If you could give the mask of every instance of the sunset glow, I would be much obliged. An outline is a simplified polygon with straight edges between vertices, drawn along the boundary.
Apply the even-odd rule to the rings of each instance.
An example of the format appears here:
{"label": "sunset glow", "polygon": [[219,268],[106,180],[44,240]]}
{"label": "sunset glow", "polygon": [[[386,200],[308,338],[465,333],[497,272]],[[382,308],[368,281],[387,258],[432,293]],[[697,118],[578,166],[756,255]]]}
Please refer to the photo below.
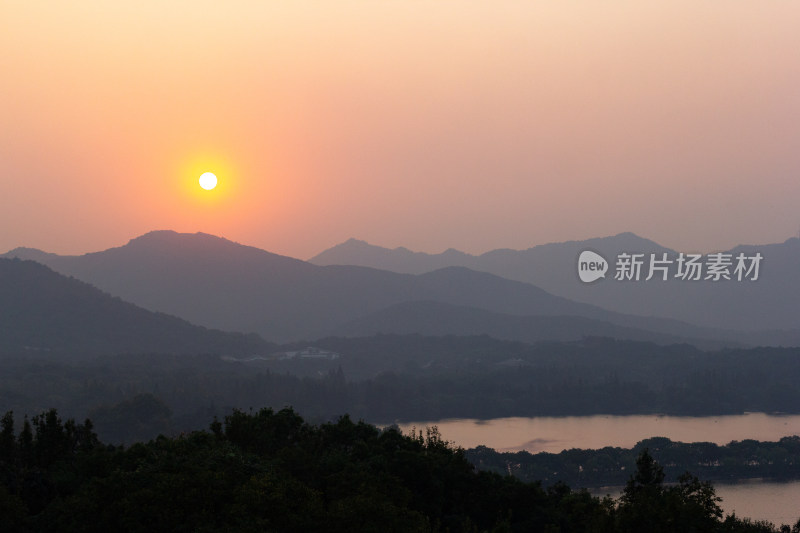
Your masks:
{"label": "sunset glow", "polygon": [[[799,3],[623,2],[589,4],[509,2],[497,5],[443,1],[424,6],[402,2],[247,3],[230,5],[211,2],[110,3],[94,0],[80,5],[16,2],[0,6],[0,115],[8,126],[0,129],[5,197],[0,224],[17,230],[0,234],[0,250],[22,245],[67,253],[94,252],[155,228],[209,232],[303,259],[352,236],[385,246],[436,252],[452,247],[473,253],[632,231],[677,249],[707,251],[745,243],[779,242],[797,233],[800,165],[795,142],[800,136]],[[209,169],[224,179],[211,195],[198,186],[198,177]]]}
{"label": "sunset glow", "polygon": [[[800,533],[800,108],[800,1],[638,0],[590,1],[334,0],[0,1],[0,521],[8,531],[243,530],[320,531],[702,531]],[[740,495],[725,511],[712,483]]]}

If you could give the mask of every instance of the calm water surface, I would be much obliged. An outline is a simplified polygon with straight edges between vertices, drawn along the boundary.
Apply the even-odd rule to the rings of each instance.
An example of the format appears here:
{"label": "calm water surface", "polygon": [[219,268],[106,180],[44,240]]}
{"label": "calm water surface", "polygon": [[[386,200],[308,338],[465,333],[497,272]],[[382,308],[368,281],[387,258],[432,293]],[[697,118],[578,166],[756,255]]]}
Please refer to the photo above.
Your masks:
{"label": "calm water surface", "polygon": [[[630,448],[643,439],[660,436],[683,442],[710,442],[726,444],[733,440],[755,439],[765,441],[775,441],[785,436],[800,435],[800,415],[769,415],[761,413],[750,414],[712,417],[680,417],[651,415],[613,416],[507,418],[487,420],[455,419],[398,424],[404,432],[436,425],[445,439],[465,448],[470,448],[482,444],[500,451],[558,452],[572,448],[598,449],[607,446]],[[717,495],[723,498],[722,507],[726,514],[735,512],[737,516],[793,525],[800,517],[800,481],[779,483],[767,482],[749,482],[737,484],[715,484]],[[612,487],[592,492],[598,495],[610,494],[616,497],[622,488]]]}
{"label": "calm water surface", "polygon": [[[720,505],[726,515],[735,512],[736,516],[749,518],[753,520],[767,520],[776,525],[786,524],[791,526],[795,524],[800,516],[800,481],[784,482],[758,482],[754,481],[735,484],[714,483],[716,494],[723,499]],[[615,498],[619,497],[624,487],[607,487],[589,491],[596,496],[602,496],[609,495]]]}
{"label": "calm water surface", "polygon": [[537,417],[529,418],[517,417],[486,420],[468,419],[451,419],[398,424],[405,433],[414,428],[423,429],[427,426],[437,426],[443,437],[465,448],[471,448],[482,444],[500,451],[558,452],[572,448],[599,449],[607,446],[629,448],[644,439],[659,436],[682,442],[713,442],[719,444],[726,444],[733,440],[753,439],[767,441],[777,440],[784,436],[800,435],[800,415],[771,415],[760,413],[712,417],[684,417],[649,415],[621,416],[601,415],[574,417]]}

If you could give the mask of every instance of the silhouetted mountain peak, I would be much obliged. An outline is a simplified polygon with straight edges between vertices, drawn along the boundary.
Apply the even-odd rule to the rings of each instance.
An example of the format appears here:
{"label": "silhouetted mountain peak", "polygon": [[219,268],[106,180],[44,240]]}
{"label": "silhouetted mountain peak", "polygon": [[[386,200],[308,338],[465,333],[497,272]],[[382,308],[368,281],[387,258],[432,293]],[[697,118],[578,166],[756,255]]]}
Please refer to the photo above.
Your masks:
{"label": "silhouetted mountain peak", "polygon": [[[602,237],[596,237],[583,240],[574,240],[549,243],[535,246],[524,251],[525,252],[539,249],[560,248],[599,248],[639,250],[646,251],[657,249],[667,250],[668,249],[652,240],[642,237],[632,232],[623,232],[615,235]],[[500,250],[495,250],[483,255],[491,254]],[[512,252],[515,250],[502,250]]]}
{"label": "silhouetted mountain peak", "polygon": [[196,246],[201,245],[212,247],[213,246],[244,246],[224,238],[201,232],[191,233],[181,233],[171,230],[154,230],[132,239],[124,246],[133,247],[151,247],[172,246],[178,244],[186,245],[191,244]]}
{"label": "silhouetted mountain peak", "polygon": [[468,254],[459,250],[452,248],[447,249],[439,255],[448,259],[458,257],[473,257]]}
{"label": "silhouetted mountain peak", "polygon": [[225,238],[201,232],[191,233],[181,233],[170,230],[155,230],[130,240],[126,245],[89,255],[97,255],[120,254],[125,256],[130,255],[140,258],[145,257],[173,257],[182,261],[200,262],[209,261],[216,263],[231,263],[253,258],[257,258],[275,265],[288,265],[298,267],[311,267],[307,263],[301,260],[277,254],[258,248],[238,243]]}
{"label": "silhouetted mountain peak", "polygon": [[351,238],[344,242],[345,243],[340,244],[340,246],[371,246],[367,241],[354,238]]}
{"label": "silhouetted mountain peak", "polygon": [[634,250],[638,248],[644,250],[661,249],[666,250],[668,249],[656,242],[638,235],[632,232],[624,232],[613,236],[599,239],[600,240],[606,240],[619,246],[631,246]]}
{"label": "silhouetted mountain peak", "polygon": [[40,262],[45,258],[50,257],[54,257],[57,255],[34,248],[24,247],[18,247],[3,255],[3,257],[12,258],[17,258],[25,260],[30,260]]}
{"label": "silhouetted mountain peak", "polygon": [[80,355],[130,353],[251,353],[255,351],[265,352],[273,346],[256,336],[216,331],[193,325],[181,319],[161,313],[151,312],[113,297],[89,284],[57,273],[41,263],[27,260],[0,258],[0,325],[0,353],[12,354],[31,353],[64,353],[76,356]]}

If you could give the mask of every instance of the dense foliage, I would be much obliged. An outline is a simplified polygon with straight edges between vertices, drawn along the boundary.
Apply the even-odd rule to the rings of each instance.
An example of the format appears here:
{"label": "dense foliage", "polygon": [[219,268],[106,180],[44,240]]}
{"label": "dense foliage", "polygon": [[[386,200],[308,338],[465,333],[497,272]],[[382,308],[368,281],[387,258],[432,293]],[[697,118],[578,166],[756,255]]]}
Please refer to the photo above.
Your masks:
{"label": "dense foliage", "polygon": [[11,412],[3,416],[0,434],[0,528],[4,531],[343,531],[499,531],[731,531],[774,531],[769,524],[755,524],[728,516],[724,521],[712,486],[686,474],[676,486],[664,486],[664,472],[646,451],[639,455],[636,469],[619,504],[558,484],[546,490],[539,485],[484,471],[475,471],[462,452],[441,439],[436,430],[410,435],[353,422],[346,416],[333,423],[311,426],[292,410],[235,411],[222,422],[214,421],[209,429],[169,438],[163,436],[125,448],[100,444],[89,423],[62,422],[54,410],[24,421],[17,433]]}

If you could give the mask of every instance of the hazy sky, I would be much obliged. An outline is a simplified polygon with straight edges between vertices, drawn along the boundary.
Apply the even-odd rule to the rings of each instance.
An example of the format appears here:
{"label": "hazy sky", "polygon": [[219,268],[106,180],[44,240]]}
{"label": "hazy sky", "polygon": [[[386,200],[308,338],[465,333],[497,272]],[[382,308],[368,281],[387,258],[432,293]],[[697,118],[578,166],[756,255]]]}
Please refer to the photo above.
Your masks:
{"label": "hazy sky", "polygon": [[[82,253],[120,245],[149,230],[203,231],[303,259],[352,236],[385,246],[436,252],[452,246],[472,253],[633,231],[675,249],[706,251],[744,243],[779,242],[798,233],[800,220],[800,2],[645,1],[587,2],[368,1],[272,2],[141,1],[2,2],[0,14],[0,252],[22,245],[63,253]],[[216,172],[221,185],[206,193],[196,183],[203,171]]]}

